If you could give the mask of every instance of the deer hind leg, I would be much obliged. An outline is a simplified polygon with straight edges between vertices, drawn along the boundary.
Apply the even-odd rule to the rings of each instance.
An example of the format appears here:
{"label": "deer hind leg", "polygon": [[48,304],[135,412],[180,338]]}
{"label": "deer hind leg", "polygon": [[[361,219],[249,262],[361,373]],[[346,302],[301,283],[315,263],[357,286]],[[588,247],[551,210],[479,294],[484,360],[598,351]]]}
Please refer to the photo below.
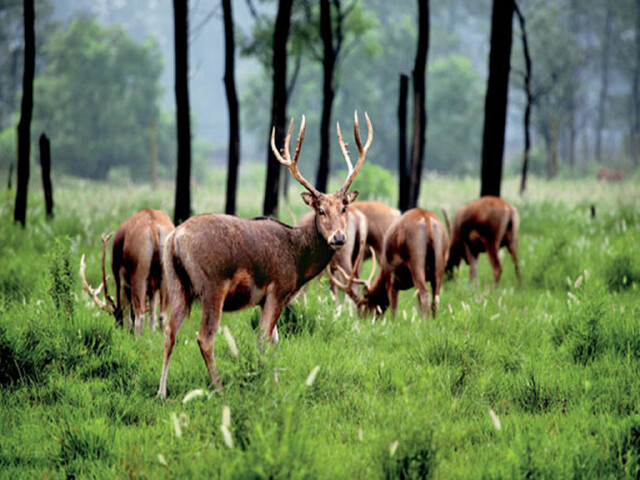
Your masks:
{"label": "deer hind leg", "polygon": [[167,380],[170,357],[175,344],[176,337],[185,317],[189,315],[190,311],[190,301],[182,291],[178,291],[172,297],[172,309],[169,323],[165,329],[164,354],[162,373],[160,384],[157,396],[162,398],[166,398]]}
{"label": "deer hind leg", "polygon": [[127,331],[131,332],[133,323],[133,315],[131,307],[131,288],[126,283],[123,278],[122,280],[121,278],[119,291],[118,296],[118,309],[121,315],[122,323],[127,329]]}
{"label": "deer hind leg", "polygon": [[137,336],[141,336],[143,332],[143,326],[145,317],[147,290],[147,279],[135,274],[132,277],[132,284],[131,289],[133,313],[135,321],[135,333]]}
{"label": "deer hind leg", "polygon": [[[265,341],[268,340],[273,346],[274,365],[275,365],[276,347],[279,341],[277,329],[277,322],[284,308],[284,302],[274,294],[272,292],[267,294],[265,302],[261,308],[260,333],[260,339],[259,343],[260,347],[260,351],[264,353],[265,349]],[[274,380],[278,383],[278,376],[277,367],[274,366]]]}
{"label": "deer hind leg", "polygon": [[166,320],[167,316],[167,311],[169,304],[169,295],[166,281],[164,281],[161,286],[159,291],[160,299],[160,311],[158,319],[160,329],[163,331],[165,330],[167,324]]}
{"label": "deer hind leg", "polygon": [[512,233],[507,235],[507,249],[511,256],[514,264],[515,270],[518,280],[519,287],[522,283],[521,271],[519,267],[517,249],[517,237]]}
{"label": "deer hind leg", "polygon": [[152,292],[149,299],[151,309],[149,317],[149,326],[152,333],[155,333],[157,315],[158,313],[158,307],[160,300],[160,290],[155,290],[157,291]]}
{"label": "deer hind leg", "polygon": [[228,284],[222,291],[216,291],[207,299],[202,298],[202,319],[201,328],[198,335],[197,340],[211,380],[215,388],[219,389],[223,388],[220,380],[215,361],[214,347],[216,334],[219,327],[226,293],[228,289]]}

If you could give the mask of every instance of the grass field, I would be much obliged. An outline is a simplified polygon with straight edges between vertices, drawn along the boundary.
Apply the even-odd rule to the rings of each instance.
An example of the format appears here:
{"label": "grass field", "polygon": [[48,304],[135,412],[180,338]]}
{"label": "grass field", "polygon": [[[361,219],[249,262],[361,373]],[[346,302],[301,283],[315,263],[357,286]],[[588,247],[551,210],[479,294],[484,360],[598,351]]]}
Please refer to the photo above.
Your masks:
{"label": "grass field", "polygon": [[[276,354],[259,355],[255,308],[223,316],[222,325],[228,327],[240,352],[235,357],[224,335],[217,336],[216,357],[225,392],[213,392],[195,339],[200,320],[198,306],[181,329],[171,363],[166,402],[155,399],[162,362],[163,335],[147,331],[140,340],[114,327],[112,319],[92,306],[81,292],[78,271],[80,255],[87,254],[89,281],[99,283],[100,237],[143,206],[172,211],[173,187],[116,186],[62,179],[55,182],[56,218],[46,223],[38,191],[30,197],[27,230],[12,225],[13,196],[0,196],[0,477],[7,478],[434,478],[637,478],[640,466],[640,183],[637,178],[616,184],[601,184],[591,180],[547,182],[533,179],[524,200],[517,195],[517,179],[505,180],[503,196],[519,208],[521,219],[520,252],[524,281],[519,289],[510,258],[504,257],[504,273],[499,289],[485,288],[492,278],[486,256],[480,260],[480,289],[469,284],[467,266],[443,286],[440,313],[436,319],[420,318],[412,291],[402,293],[399,318],[358,318],[347,299],[331,301],[325,280],[314,281],[279,324],[281,341]],[[423,187],[424,208],[452,211],[478,194],[478,182],[433,177]],[[223,180],[194,187],[194,212],[223,210]],[[244,186],[239,197],[241,216],[260,214],[262,189]],[[297,194],[291,194],[291,210],[298,219],[305,209]],[[249,173],[240,179],[247,186],[254,180]],[[279,370],[279,383],[273,381],[273,368]]]}

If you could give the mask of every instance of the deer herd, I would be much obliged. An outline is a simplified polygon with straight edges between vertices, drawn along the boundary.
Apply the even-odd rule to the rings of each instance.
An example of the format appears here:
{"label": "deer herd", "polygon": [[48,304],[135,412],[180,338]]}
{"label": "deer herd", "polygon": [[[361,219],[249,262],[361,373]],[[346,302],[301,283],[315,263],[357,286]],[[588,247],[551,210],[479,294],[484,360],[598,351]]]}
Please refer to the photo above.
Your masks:
{"label": "deer herd", "polygon": [[[477,284],[477,263],[480,252],[486,252],[492,268],[494,286],[498,285],[502,270],[498,250],[504,245],[512,257],[519,283],[521,279],[517,256],[519,215],[513,206],[498,197],[483,197],[459,208],[451,224],[444,210],[445,225],[432,211],[416,208],[403,213],[377,201],[356,201],[358,190],[348,190],[362,167],[373,138],[373,126],[365,113],[368,130],[367,142],[361,143],[357,112],[354,116],[354,135],[359,157],[354,167],[338,124],[337,137],[347,168],[346,180],[335,193],[321,193],[299,172],[298,163],[305,132],[305,119],[303,115],[293,158],[289,148],[293,126],[291,121],[281,152],[275,146],[275,128],[272,133],[271,148],[276,158],[305,189],[301,198],[312,210],[294,227],[266,217],[247,219],[221,214],[205,214],[194,216],[176,228],[164,212],[148,209],[137,212],[118,227],[112,243],[111,268],[116,286],[116,301],[108,293],[105,260],[109,236],[102,236],[102,284],[96,290],[87,282],[83,255],[80,272],[84,289],[99,307],[114,316],[118,325],[126,325],[138,335],[142,334],[145,315],[149,312],[149,327],[154,332],[157,319],[164,334],[164,357],[158,396],[166,398],[169,363],[178,332],[195,299],[201,303],[202,318],[197,340],[212,383],[217,388],[222,388],[215,362],[214,343],[223,311],[233,311],[253,306],[260,306],[260,342],[278,343],[277,322],[283,310],[309,281],[327,271],[333,296],[339,288],[354,301],[359,313],[383,314],[389,307],[393,316],[397,315],[399,291],[415,288],[420,308],[425,316],[436,316],[445,271],[451,272],[464,260],[470,267],[470,278]],[[370,257],[373,262],[368,280],[360,278],[363,261]],[[171,313],[168,323],[165,314],[170,305]],[[102,289],[105,300],[99,298]]]}

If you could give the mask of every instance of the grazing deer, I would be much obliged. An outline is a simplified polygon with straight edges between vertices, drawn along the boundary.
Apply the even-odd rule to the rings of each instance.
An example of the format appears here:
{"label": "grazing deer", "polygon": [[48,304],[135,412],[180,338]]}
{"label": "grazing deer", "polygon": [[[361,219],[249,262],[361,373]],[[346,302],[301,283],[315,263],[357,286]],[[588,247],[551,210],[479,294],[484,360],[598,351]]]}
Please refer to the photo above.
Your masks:
{"label": "grazing deer", "polygon": [[261,309],[261,343],[266,339],[277,344],[276,323],[286,305],[305,284],[323,271],[333,256],[347,241],[345,230],[347,209],[357,196],[358,191],[347,191],[362,166],[373,137],[372,125],[367,114],[368,138],[364,147],[361,142],[356,113],[354,124],[355,139],[359,152],[358,160],[354,169],[348,154],[338,125],[338,137],[348,168],[347,178],[341,188],[334,194],[326,194],[317,190],[302,176],[297,165],[305,130],[305,120],[303,116],[293,160],[290,155],[289,146],[293,125],[291,121],[284,143],[284,158],[275,146],[275,127],[271,137],[271,148],[277,159],[307,191],[302,193],[302,200],[315,211],[315,220],[309,224],[291,227],[270,218],[245,219],[219,214],[209,214],[194,216],[181,225],[168,237],[164,255],[164,266],[169,286],[172,311],[168,327],[165,331],[164,361],[158,395],[165,398],[169,362],[179,329],[195,298],[199,299],[202,306],[202,320],[198,338],[198,343],[212,383],[217,387],[222,388],[216,366],[214,352],[214,342],[223,311],[233,311],[256,305]]}
{"label": "grazing deer", "polygon": [[626,171],[622,169],[617,170],[615,169],[603,168],[597,171],[596,177],[598,181],[604,180],[605,181],[620,181],[624,179],[626,175]]}
{"label": "grazing deer", "polygon": [[445,219],[450,230],[451,244],[447,271],[452,272],[454,268],[458,266],[463,258],[470,267],[470,279],[478,284],[477,273],[477,261],[480,253],[486,252],[493,270],[494,286],[497,287],[502,273],[502,268],[498,253],[499,249],[504,246],[508,249],[514,264],[519,283],[521,283],[521,275],[518,263],[517,253],[519,222],[519,216],[515,207],[501,198],[490,196],[484,196],[460,208],[455,215],[454,223],[452,228],[445,211]]}
{"label": "grazing deer", "polygon": [[[105,266],[105,260],[107,243],[111,235],[103,236],[102,271],[102,285],[97,289],[93,289],[86,281],[84,255],[81,260],[81,275],[84,287],[97,305],[115,317],[118,324],[122,325],[124,316],[131,331],[133,317],[136,335],[141,335],[146,311],[146,301],[148,297],[151,308],[149,323],[151,331],[155,331],[158,303],[160,307],[159,324],[163,328],[168,302],[168,293],[163,279],[162,256],[164,241],[168,234],[174,230],[174,225],[166,213],[156,210],[145,209],[136,213],[120,225],[115,234],[112,247],[112,260],[111,264],[116,286],[116,303],[108,293]],[[105,303],[98,298],[100,288],[104,288]]]}
{"label": "grazing deer", "polygon": [[[393,223],[385,235],[380,265],[380,273],[372,286],[371,282],[375,273],[375,255],[371,246],[374,264],[369,280],[354,279],[353,281],[364,285],[363,297],[351,295],[361,312],[365,310],[383,312],[390,307],[393,316],[397,316],[398,298],[398,291],[417,288],[419,303],[423,314],[428,315],[429,310],[436,317],[439,300],[439,294],[449,251],[449,240],[445,226],[433,212],[417,208],[406,212]],[[333,279],[348,294],[351,290],[351,285]],[[427,281],[431,286],[431,302],[428,295]],[[348,275],[344,271],[343,276]]]}
{"label": "grazing deer", "polygon": [[[378,257],[382,256],[384,236],[391,225],[401,214],[399,210],[377,201],[359,201],[353,203],[347,213],[347,231],[349,232],[347,244],[335,255],[329,266],[332,292],[335,296],[337,284],[333,281],[337,272],[345,272],[349,275],[345,280],[351,279],[353,294],[357,294],[357,285],[353,282],[353,278],[359,277],[363,260],[371,256],[369,247],[371,247]],[[302,221],[309,221],[307,214]]]}

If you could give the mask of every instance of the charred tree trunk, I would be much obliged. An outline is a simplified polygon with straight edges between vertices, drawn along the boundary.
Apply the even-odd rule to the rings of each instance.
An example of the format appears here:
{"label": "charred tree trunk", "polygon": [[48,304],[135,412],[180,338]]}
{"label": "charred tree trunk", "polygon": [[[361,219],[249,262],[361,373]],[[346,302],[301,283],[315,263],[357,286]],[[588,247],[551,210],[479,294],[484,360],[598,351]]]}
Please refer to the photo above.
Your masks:
{"label": "charred tree trunk", "polygon": [[417,207],[418,202],[426,141],[426,126],[427,122],[426,101],[426,68],[429,43],[429,0],[418,0],[418,43],[413,74],[413,84],[414,94],[413,98],[414,108],[411,155],[409,187],[409,208]]}
{"label": "charred tree trunk", "polygon": [[524,83],[526,100],[524,117],[523,121],[524,137],[524,146],[520,192],[522,196],[526,190],[529,156],[531,143],[530,138],[530,120],[532,104],[531,81],[532,64],[528,44],[525,19],[522,13],[516,3],[515,10],[518,17],[520,25],[525,63],[525,72]]}
{"label": "charred tree trunk", "polygon": [[33,105],[33,83],[35,67],[35,17],[34,0],[24,0],[24,27],[25,49],[23,83],[20,120],[17,128],[18,134],[17,188],[14,215],[14,221],[19,222],[24,229],[26,223],[27,199],[28,184],[30,173],[30,135]]}
{"label": "charred tree trunk", "polygon": [[483,138],[481,185],[481,196],[490,195],[500,196],[508,97],[508,86],[510,67],[510,58],[512,42],[512,22],[515,5],[514,0],[494,0],[493,4],[488,83],[485,104],[485,116]]}
{"label": "charred tree trunk", "polygon": [[329,173],[330,157],[330,138],[329,134],[332,108],[335,94],[333,81],[336,59],[336,51],[333,44],[333,36],[331,16],[331,5],[329,0],[320,0],[320,31],[323,44],[323,102],[320,135],[320,151],[318,163],[318,168],[315,187],[322,192],[326,192]]}
{"label": "charred tree trunk", "polygon": [[54,208],[51,178],[50,176],[51,166],[50,142],[46,135],[42,133],[39,140],[40,157],[45,205],[47,218],[54,218],[53,206]]}
{"label": "charred tree trunk", "polygon": [[398,113],[399,137],[398,167],[399,169],[399,199],[398,208],[403,212],[409,209],[409,177],[407,165],[407,109],[408,87],[409,77],[405,74],[401,74],[400,79]]}
{"label": "charred tree trunk", "polygon": [[191,146],[190,111],[188,85],[188,2],[184,0],[173,0],[175,26],[174,31],[175,53],[175,85],[177,120],[177,141],[178,145],[177,162],[177,170],[174,221],[176,226],[189,218],[191,214],[190,184],[191,170]]}
{"label": "charred tree trunk", "polygon": [[271,129],[275,128],[276,147],[282,148],[284,141],[285,131],[287,92],[286,72],[287,68],[287,52],[286,48],[289,34],[292,4],[293,0],[279,0],[274,33],[272,73],[273,84],[271,118],[271,124],[269,130],[268,143],[267,172],[263,210],[263,214],[267,216],[277,216],[278,212],[279,179],[280,169],[280,164],[271,150],[270,145]]}
{"label": "charred tree trunk", "polygon": [[229,131],[228,164],[225,213],[231,215],[235,215],[236,211],[236,197],[238,174],[240,159],[240,140],[239,109],[235,83],[235,65],[234,58],[235,52],[234,29],[231,0],[222,0],[222,4],[224,15],[225,43],[225,68],[224,81],[227,98],[229,113]]}
{"label": "charred tree trunk", "polygon": [[611,36],[612,14],[612,9],[611,2],[606,2],[605,26],[601,60],[601,86],[598,103],[598,113],[596,129],[595,152],[596,161],[602,162],[602,136],[604,128],[606,113],[606,105],[608,93],[609,77],[609,63]]}

